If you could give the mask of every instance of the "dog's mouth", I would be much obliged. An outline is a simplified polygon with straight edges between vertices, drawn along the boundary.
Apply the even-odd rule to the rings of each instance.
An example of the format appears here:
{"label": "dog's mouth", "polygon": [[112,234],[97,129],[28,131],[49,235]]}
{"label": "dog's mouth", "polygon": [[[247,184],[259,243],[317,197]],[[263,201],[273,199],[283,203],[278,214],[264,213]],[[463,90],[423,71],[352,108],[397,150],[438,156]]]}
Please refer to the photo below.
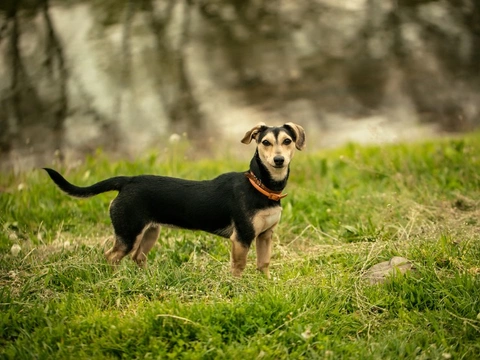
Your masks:
{"label": "dog's mouth", "polygon": [[274,164],[276,163],[270,164],[272,167],[272,168],[277,169],[284,169],[289,166],[288,165],[285,161],[283,164]]}

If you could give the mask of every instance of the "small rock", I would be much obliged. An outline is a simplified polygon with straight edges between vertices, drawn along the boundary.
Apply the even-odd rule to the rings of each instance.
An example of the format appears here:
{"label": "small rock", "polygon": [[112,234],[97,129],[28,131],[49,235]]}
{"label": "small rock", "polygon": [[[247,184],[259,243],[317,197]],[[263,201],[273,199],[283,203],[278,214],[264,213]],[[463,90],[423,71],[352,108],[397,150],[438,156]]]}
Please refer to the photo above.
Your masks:
{"label": "small rock", "polygon": [[408,271],[413,269],[413,264],[407,259],[402,257],[394,256],[391,260],[379,263],[373,266],[364,274],[364,278],[365,278],[372,284],[381,283],[385,281],[387,277],[393,275],[397,271],[399,271],[403,274]]}

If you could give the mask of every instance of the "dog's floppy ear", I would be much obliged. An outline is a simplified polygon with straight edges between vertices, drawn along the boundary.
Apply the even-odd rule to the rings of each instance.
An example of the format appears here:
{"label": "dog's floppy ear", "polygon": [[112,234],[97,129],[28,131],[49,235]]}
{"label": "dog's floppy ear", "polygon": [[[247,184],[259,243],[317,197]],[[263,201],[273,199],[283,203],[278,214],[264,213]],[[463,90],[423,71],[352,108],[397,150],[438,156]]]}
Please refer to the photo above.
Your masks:
{"label": "dog's floppy ear", "polygon": [[267,128],[266,124],[262,122],[252,128],[251,130],[247,131],[241,142],[245,144],[249,144],[252,140],[252,139],[256,139],[256,137],[258,133],[266,128]]}
{"label": "dog's floppy ear", "polygon": [[306,145],[306,141],[305,132],[302,126],[299,125],[291,122],[287,122],[289,123],[284,124],[284,126],[294,132],[294,133],[296,137],[295,141],[295,145],[298,150],[302,150],[304,149]]}

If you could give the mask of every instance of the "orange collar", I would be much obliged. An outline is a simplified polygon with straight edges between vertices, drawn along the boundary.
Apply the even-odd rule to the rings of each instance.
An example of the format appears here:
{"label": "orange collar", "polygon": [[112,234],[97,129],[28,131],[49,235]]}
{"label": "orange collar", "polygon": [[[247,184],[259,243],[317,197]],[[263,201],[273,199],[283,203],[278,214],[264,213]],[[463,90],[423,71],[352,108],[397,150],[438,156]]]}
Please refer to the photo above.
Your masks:
{"label": "orange collar", "polygon": [[264,195],[268,197],[271,200],[278,201],[283,198],[287,196],[287,194],[281,194],[281,191],[274,191],[269,189],[262,184],[261,180],[260,180],[250,171],[245,173],[245,175],[248,179],[254,188]]}

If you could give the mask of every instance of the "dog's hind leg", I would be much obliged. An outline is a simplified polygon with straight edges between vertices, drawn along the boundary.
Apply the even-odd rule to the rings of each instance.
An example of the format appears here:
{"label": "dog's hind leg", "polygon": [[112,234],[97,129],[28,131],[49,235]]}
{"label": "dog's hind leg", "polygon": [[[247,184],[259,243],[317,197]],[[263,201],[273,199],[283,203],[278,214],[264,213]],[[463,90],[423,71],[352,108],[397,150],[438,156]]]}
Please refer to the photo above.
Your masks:
{"label": "dog's hind leg", "polygon": [[268,278],[270,278],[269,266],[270,262],[272,247],[272,243],[273,227],[258,235],[256,239],[257,268],[257,270],[261,271]]}
{"label": "dog's hind leg", "polygon": [[151,225],[145,229],[141,238],[135,245],[134,250],[132,255],[132,259],[141,267],[145,267],[147,258],[147,255],[157,240],[160,232],[160,225]]}
{"label": "dog's hind leg", "polygon": [[104,253],[107,259],[107,260],[110,264],[115,265],[119,263],[132,249],[132,245],[128,245],[120,236],[116,234],[113,247]]}

